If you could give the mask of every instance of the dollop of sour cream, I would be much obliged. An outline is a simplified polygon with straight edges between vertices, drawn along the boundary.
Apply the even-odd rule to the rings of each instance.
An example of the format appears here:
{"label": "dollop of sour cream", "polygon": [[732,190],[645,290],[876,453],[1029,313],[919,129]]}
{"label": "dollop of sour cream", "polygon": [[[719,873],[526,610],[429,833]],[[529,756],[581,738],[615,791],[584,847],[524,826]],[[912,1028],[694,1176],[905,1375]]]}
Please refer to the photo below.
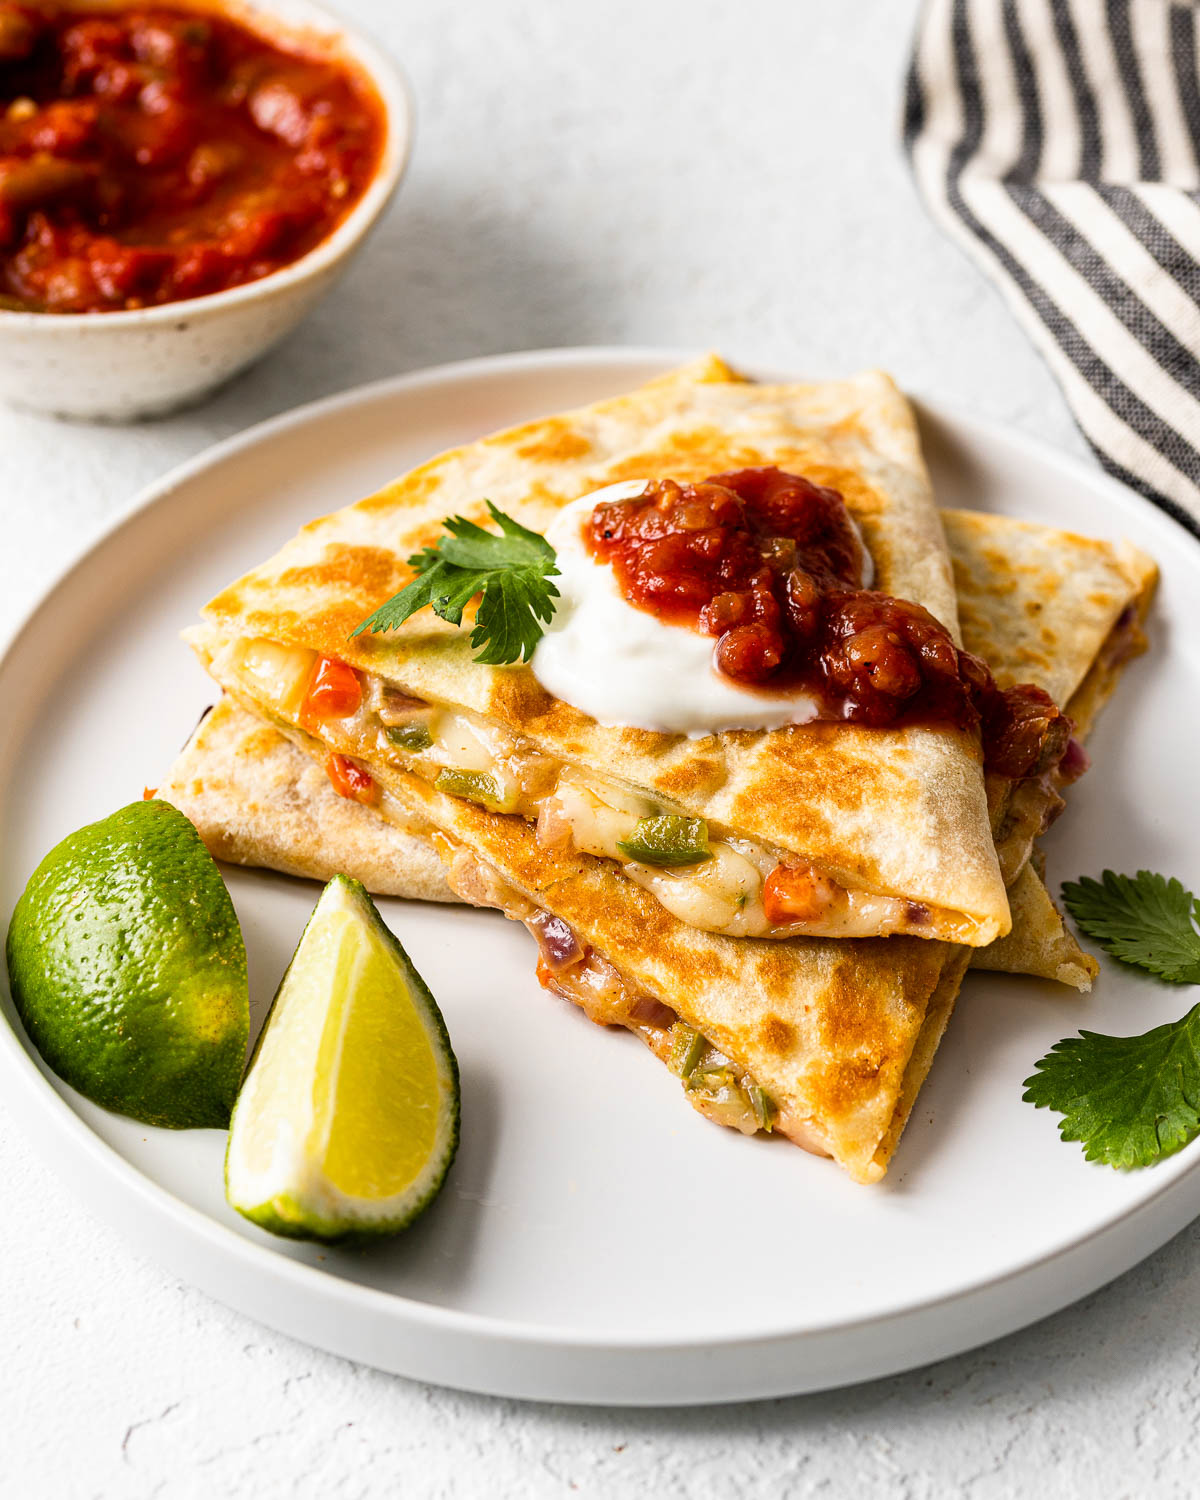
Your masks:
{"label": "dollop of sour cream", "polygon": [[553,580],[561,592],[554,616],[534,652],[530,668],[544,689],[607,726],[625,726],[697,738],[728,729],[770,729],[811,721],[818,713],[817,700],[802,692],[778,695],[746,689],[717,670],[714,660],[715,640],[687,627],[666,623],[625,599],[612,568],[592,557],[583,533],[597,503],[633,499],[644,492],[650,480],[633,480],[607,486],[577,500],[560,512],[545,534],[556,553],[560,576]]}

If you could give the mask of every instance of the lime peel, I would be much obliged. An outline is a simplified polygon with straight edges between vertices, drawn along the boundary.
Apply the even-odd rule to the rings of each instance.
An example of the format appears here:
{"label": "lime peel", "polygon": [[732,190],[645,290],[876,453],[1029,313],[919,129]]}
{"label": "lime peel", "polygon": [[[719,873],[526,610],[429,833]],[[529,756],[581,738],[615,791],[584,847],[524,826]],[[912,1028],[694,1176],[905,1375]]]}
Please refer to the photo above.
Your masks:
{"label": "lime peel", "polygon": [[218,869],[189,820],[168,802],[140,800],[68,836],[44,857],[14,908],[5,947],[14,1003],[29,1036],[48,1065],[70,1085],[101,1106],[151,1125],[173,1128],[226,1127],[244,1066],[249,1019],[245,948],[234,909]]}

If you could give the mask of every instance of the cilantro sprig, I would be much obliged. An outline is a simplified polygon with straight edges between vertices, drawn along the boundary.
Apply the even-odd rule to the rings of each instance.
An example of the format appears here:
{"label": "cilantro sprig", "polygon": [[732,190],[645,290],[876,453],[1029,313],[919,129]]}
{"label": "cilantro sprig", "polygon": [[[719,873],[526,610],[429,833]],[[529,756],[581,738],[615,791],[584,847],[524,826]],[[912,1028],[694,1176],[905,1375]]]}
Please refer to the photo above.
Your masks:
{"label": "cilantro sprig", "polygon": [[1086,1158],[1125,1170],[1145,1166],[1178,1151],[1200,1133],[1200,1003],[1179,1020],[1131,1037],[1117,1037],[1086,1031],[1058,1042],[1034,1065],[1038,1071],[1025,1081],[1024,1100],[1061,1113],[1060,1134],[1063,1140],[1082,1142]]}
{"label": "cilantro sprig", "polygon": [[1194,922],[1200,917],[1200,902],[1176,879],[1141,869],[1134,878],[1105,870],[1100,881],[1087,877],[1063,884],[1063,902],[1081,930],[1098,941],[1119,961],[1141,967],[1171,983],[1200,983],[1200,935]]}
{"label": "cilantro sprig", "polygon": [[[1200,1007],[1198,1003],[1179,1020],[1127,1038],[1086,1031],[1058,1042],[1035,1065],[1036,1072],[1025,1081],[1024,1100],[1063,1115],[1059,1128],[1063,1140],[1081,1142],[1087,1159],[1124,1169],[1146,1166],[1175,1153],[1200,1134]],[[1178,880],[1143,870],[1132,877],[1105,870],[1100,881],[1088,877],[1063,885],[1064,903],[1082,931],[1098,940],[1114,957],[1171,983],[1200,984],[1200,903]]]}
{"label": "cilantro sprig", "polygon": [[406,587],[387,601],[354,631],[355,636],[363,632],[380,633],[396,629],[426,605],[451,624],[461,625],[464,608],[476,595],[480,597],[469,642],[479,650],[475,659],[485,665],[503,665],[529,659],[552,616],[559,591],[549,579],[559,573],[555,552],[545,538],[521,525],[487,500],[487,510],[500,529],[500,536],[459,515],[445,519],[446,536],[407,559],[417,575]]}

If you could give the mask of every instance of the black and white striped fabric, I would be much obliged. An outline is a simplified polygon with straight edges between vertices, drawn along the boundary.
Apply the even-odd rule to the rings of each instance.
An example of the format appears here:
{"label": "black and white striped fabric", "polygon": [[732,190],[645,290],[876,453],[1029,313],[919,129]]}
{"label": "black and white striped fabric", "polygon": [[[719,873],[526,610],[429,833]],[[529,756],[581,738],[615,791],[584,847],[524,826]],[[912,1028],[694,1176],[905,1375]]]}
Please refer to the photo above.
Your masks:
{"label": "black and white striped fabric", "polygon": [[925,0],[907,86],[904,131],[917,180],[935,216],[995,279],[1058,378],[1084,433],[1109,471],[1165,508],[1200,534],[1200,6],[1170,0]]}

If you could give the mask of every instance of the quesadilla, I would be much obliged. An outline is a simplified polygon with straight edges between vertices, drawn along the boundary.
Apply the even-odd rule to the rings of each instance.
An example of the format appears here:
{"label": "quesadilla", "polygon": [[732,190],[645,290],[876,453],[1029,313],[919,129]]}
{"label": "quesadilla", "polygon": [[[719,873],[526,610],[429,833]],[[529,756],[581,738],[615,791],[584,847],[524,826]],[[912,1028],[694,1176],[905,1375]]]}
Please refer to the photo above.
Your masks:
{"label": "quesadilla", "polygon": [[[539,978],[598,1022],[628,1027],[682,1078],[689,1101],[708,1117],[747,1132],[771,1127],[807,1149],[830,1155],[858,1182],[875,1182],[885,1171],[949,1018],[971,949],[917,940],[733,939],[688,928],[606,861],[542,848],[529,824],[440,793],[420,778],[399,774],[378,807],[385,819],[403,817],[407,830],[429,830],[445,861],[450,885],[462,899],[495,907],[526,924],[539,943]],[[1129,656],[1137,650],[1154,580],[1154,567],[1143,556],[999,518],[946,517],[969,611],[964,612],[977,649],[988,643],[996,674],[1053,672],[1087,728]],[[980,960],[1086,987],[1095,966],[1073,945],[1033,869],[1026,865],[1014,886],[1013,903],[1026,930],[979,954]],[[319,764],[324,743],[292,726],[287,736]],[[1090,576],[1083,610],[1068,577],[1086,561]],[[1010,647],[999,599],[1017,606]],[[378,836],[379,814],[353,805],[347,811],[370,819]],[[1013,557],[1005,551],[1008,532],[1019,539]]]}
{"label": "quesadilla", "polygon": [[[1155,578],[1154,564],[1137,550],[1003,517],[953,510],[941,513],[954,567],[965,646],[988,660],[1000,683],[1029,678],[1067,701],[1079,740],[1085,736],[1124,663],[1144,648],[1143,622]],[[425,829],[388,825],[368,809],[336,794],[325,772],[274,729],[223,700],[190,741],[162,792],[193,820],[216,857],[323,880],[339,869],[360,878],[374,893],[416,899],[455,900]],[[1037,873],[1025,863],[1032,839],[1062,804],[1058,789],[1044,785],[1041,804],[1027,804],[1024,817],[1003,813],[1000,863],[1010,872],[1011,933],[972,953],[972,966],[1046,978],[1088,989],[1097,967],[1072,939]],[[993,781],[992,800],[998,807],[1002,797]]]}
{"label": "quesadilla", "polygon": [[[976,725],[956,722],[866,723],[817,720],[691,736],[602,722],[546,691],[528,666],[487,666],[474,659],[467,633],[423,611],[391,634],[352,634],[413,573],[404,558],[436,537],[448,513],[484,521],[486,498],[523,526],[542,533],[571,506],[613,484],[639,481],[698,487],[714,476],[734,484],[729,471],[777,473],[841,503],[862,542],[861,568],[874,570],[867,598],[905,601],[957,660],[958,625],[951,569],[909,404],[883,374],[812,385],[755,386],[712,358],[618,398],[504,432],[434,458],[378,494],[308,526],[274,558],[213,599],[190,639],[218,682],[264,718],[323,746],[331,776],[366,802],[385,801],[414,776],[490,810],[536,822],[543,847],[610,859],[683,923],[729,935],[763,937],[912,935],[981,947],[1010,929],[1009,911],[992,837]],[[315,706],[325,674],[349,678],[352,691],[319,713]],[[649,831],[688,829],[688,844],[654,845]],[[1060,718],[1042,725],[1062,752],[1066,733]]]}

